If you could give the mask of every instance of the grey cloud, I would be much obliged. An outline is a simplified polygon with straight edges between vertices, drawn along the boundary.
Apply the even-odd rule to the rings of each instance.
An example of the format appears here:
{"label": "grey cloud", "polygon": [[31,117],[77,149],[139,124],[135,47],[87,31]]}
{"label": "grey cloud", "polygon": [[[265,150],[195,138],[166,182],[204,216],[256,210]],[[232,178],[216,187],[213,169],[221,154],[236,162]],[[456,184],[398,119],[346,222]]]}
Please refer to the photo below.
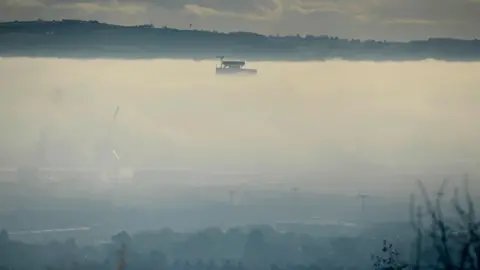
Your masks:
{"label": "grey cloud", "polygon": [[[468,0],[272,0],[0,0],[0,15],[3,20],[22,19],[55,19],[71,17],[79,19],[92,19],[124,24],[153,21],[159,25],[184,25],[186,21],[200,24],[203,29],[240,30],[257,31],[270,34],[294,34],[299,33],[326,34],[360,38],[393,39],[413,39],[431,36],[442,36],[465,37],[480,36],[480,29],[474,25],[480,25],[480,1]],[[126,14],[125,10],[119,7],[136,6],[145,8],[146,12],[135,14]],[[24,5],[7,5],[7,1],[12,2],[24,3]],[[87,9],[96,5],[103,7],[93,11]],[[265,18],[259,21],[254,18]]]}
{"label": "grey cloud", "polygon": [[213,10],[220,12],[228,12],[240,14],[260,14],[270,10],[275,9],[276,5],[275,0],[9,0],[0,0],[0,5],[4,6],[4,13],[7,9],[11,12],[16,12],[19,8],[31,9],[31,5],[25,5],[26,2],[31,2],[35,1],[37,10],[37,12],[43,8],[52,8],[70,6],[77,6],[86,4],[111,7],[115,5],[136,5],[156,9],[164,9],[172,11],[179,11],[184,10],[185,6],[191,5]]}
{"label": "grey cloud", "polygon": [[40,14],[44,7],[37,5],[11,5],[5,1],[0,0],[0,18],[5,21],[14,20],[34,19],[39,18]]}
{"label": "grey cloud", "polygon": [[309,9],[315,12],[329,11],[336,12],[343,15],[349,15],[353,18],[361,16],[369,18],[378,22],[416,22],[420,23],[425,22],[440,23],[475,23],[480,22],[480,1],[476,0],[378,0],[340,0],[336,1],[328,0],[297,0],[303,9]]}
{"label": "grey cloud", "polygon": [[186,5],[196,5],[207,8],[213,9],[219,11],[229,11],[233,12],[246,13],[250,12],[255,13],[260,11],[265,8],[274,8],[274,3],[270,0],[163,0],[159,1],[151,1],[152,3],[158,5],[162,7],[173,8],[182,8]]}
{"label": "grey cloud", "polygon": [[437,23],[480,23],[480,2],[471,0],[405,0],[401,1],[393,0],[384,0],[370,7],[370,12],[373,16],[386,21],[393,20],[434,22]]}
{"label": "grey cloud", "polygon": [[347,37],[403,40],[416,39],[422,39],[432,36],[447,36],[461,38],[480,37],[480,29],[474,25],[480,25],[480,1],[466,0],[361,0],[354,1],[348,0],[331,1],[327,0],[301,0],[298,8],[283,16],[281,23],[276,25],[275,30],[279,32],[283,29],[289,29],[290,32],[323,34],[337,35]]}
{"label": "grey cloud", "polygon": [[[244,13],[245,12],[257,12],[266,8],[268,9],[276,7],[273,0],[116,0],[117,3],[122,4],[130,4],[147,5],[151,7],[157,7],[172,10],[182,10],[187,5],[195,5],[219,11],[228,11]],[[111,0],[42,0],[45,1],[54,1],[58,3],[73,2],[86,2],[107,3],[111,3]]]}

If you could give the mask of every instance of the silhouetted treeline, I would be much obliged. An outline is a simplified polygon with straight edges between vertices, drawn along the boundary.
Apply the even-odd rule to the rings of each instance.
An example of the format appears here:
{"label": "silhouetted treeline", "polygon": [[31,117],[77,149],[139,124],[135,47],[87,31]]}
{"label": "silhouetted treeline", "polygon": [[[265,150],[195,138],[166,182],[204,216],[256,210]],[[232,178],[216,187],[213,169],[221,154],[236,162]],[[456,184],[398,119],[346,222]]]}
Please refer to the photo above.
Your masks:
{"label": "silhouetted treeline", "polygon": [[35,269],[118,269],[213,270],[297,270],[330,269],[429,269],[480,269],[480,223],[477,219],[473,200],[469,193],[467,177],[465,183],[465,200],[461,200],[458,189],[454,190],[450,203],[453,211],[444,210],[445,186],[444,183],[434,199],[430,199],[425,187],[420,182],[420,190],[423,198],[422,203],[418,203],[412,194],[410,213],[411,225],[396,223],[371,225],[355,236],[317,236],[288,232],[280,232],[267,225],[253,226],[245,226],[224,230],[214,227],[196,232],[176,232],[168,228],[157,231],[145,231],[130,235],[123,231],[111,237],[109,241],[98,242],[93,245],[79,245],[72,239],[47,243],[28,244],[13,240],[5,229],[0,232],[0,269],[30,270]]}
{"label": "silhouetted treeline", "polygon": [[281,233],[268,226],[257,226],[246,228],[234,228],[224,231],[218,228],[211,228],[193,233],[181,233],[166,229],[158,231],[137,233],[132,236],[123,231],[111,237],[110,241],[91,246],[78,246],[75,240],[37,244],[27,244],[11,240],[6,230],[0,231],[0,269],[52,269],[153,269],[176,270],[298,270],[331,269],[418,269],[480,269],[480,224],[476,218],[472,200],[466,187],[466,207],[459,199],[457,190],[451,201],[458,218],[447,217],[442,209],[441,202],[444,196],[443,188],[439,191],[435,200],[431,200],[422,184],[421,189],[425,201],[423,205],[416,203],[412,196],[411,213],[412,230],[393,224],[382,225],[392,228],[390,235],[382,234],[382,227],[374,227],[355,237],[315,237],[305,234]]}
{"label": "silhouetted treeline", "polygon": [[0,24],[0,55],[5,56],[77,57],[146,58],[180,58],[211,59],[218,55],[257,60],[320,60],[338,58],[349,60],[411,60],[430,59],[467,61],[480,59],[480,40],[461,40],[446,38],[432,38],[427,40],[406,42],[396,42],[349,39],[327,36],[266,36],[254,33],[241,32],[223,33],[212,31],[190,29],[186,30],[167,28],[156,28],[152,25],[122,26],[106,24],[95,21],[64,20],[60,21],[40,21],[10,22]]}
{"label": "silhouetted treeline", "polygon": [[[395,243],[375,237],[370,237],[368,232],[358,237],[316,237],[291,233],[280,233],[267,226],[259,226],[250,230],[234,229],[223,231],[217,228],[211,228],[195,233],[181,233],[166,229],[154,232],[146,232],[130,235],[123,231],[111,237],[110,241],[91,246],[78,246],[75,240],[70,239],[64,242],[55,242],[33,245],[10,240],[7,231],[0,232],[0,269],[48,269],[52,270],[59,269],[126,269],[121,267],[124,262],[127,269],[192,270],[299,270],[334,269],[416,269],[479,269],[475,261],[479,257],[478,239],[468,238],[477,235],[478,228],[470,232],[470,236],[463,234],[449,234],[444,240],[441,228],[421,229],[426,239],[410,237],[397,226],[399,235],[394,234],[389,236]],[[466,242],[472,248],[466,256],[462,247]],[[440,221],[432,218],[432,225],[438,226]],[[444,226],[444,231],[454,227]],[[416,245],[420,239],[422,246]]]}
{"label": "silhouetted treeline", "polygon": [[[74,240],[41,244],[28,244],[10,240],[7,233],[3,231],[0,238],[0,265],[9,269],[64,269],[116,269],[122,258],[127,263],[127,269],[209,270],[272,269],[304,270],[313,269],[367,268],[372,265],[370,255],[381,248],[381,240],[364,237],[357,238],[347,237],[322,238],[290,233],[280,233],[267,226],[262,226],[251,230],[231,229],[225,232],[217,228],[211,228],[195,233],[180,233],[167,229],[155,232],[145,232],[132,235],[122,232],[113,236],[110,241],[93,246],[78,246]],[[349,254],[348,258],[342,255]]]}

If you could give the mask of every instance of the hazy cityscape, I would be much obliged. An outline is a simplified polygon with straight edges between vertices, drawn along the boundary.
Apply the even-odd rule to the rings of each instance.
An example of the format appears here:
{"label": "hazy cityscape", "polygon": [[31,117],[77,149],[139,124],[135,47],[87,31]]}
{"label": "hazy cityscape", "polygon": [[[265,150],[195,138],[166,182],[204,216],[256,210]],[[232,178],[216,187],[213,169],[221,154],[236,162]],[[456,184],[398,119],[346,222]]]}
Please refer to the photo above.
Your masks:
{"label": "hazy cityscape", "polygon": [[15,0],[0,2],[0,259],[0,270],[114,270],[308,270],[331,269],[480,269],[480,224],[474,212],[480,205],[480,62],[480,45],[478,29],[480,4],[471,0],[423,2],[302,0],[294,1],[140,1],[34,1]]}

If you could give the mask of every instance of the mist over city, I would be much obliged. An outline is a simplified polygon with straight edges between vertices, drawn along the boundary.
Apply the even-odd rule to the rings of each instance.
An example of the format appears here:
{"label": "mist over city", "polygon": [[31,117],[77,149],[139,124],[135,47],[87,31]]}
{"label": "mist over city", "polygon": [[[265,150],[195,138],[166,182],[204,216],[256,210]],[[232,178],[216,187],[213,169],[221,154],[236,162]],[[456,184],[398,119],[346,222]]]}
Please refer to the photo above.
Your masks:
{"label": "mist over city", "polygon": [[0,270],[306,270],[335,269],[480,269],[480,224],[474,210],[480,206],[480,61],[479,20],[480,2],[468,0],[408,1],[270,1],[43,1],[12,0],[0,2]]}
{"label": "mist over city", "polygon": [[[449,184],[446,190],[453,194],[453,188],[461,186],[464,176],[477,177],[479,156],[478,93],[480,64],[474,63],[450,63],[439,61],[389,62],[352,62],[341,60],[321,62],[249,62],[261,72],[254,77],[218,76],[211,72],[217,63],[213,61],[169,60],[99,60],[4,58],[1,65],[2,155],[2,223],[10,232],[10,239],[39,243],[76,237],[79,244],[88,245],[108,240],[110,235],[125,230],[133,234],[166,228],[185,233],[215,227],[224,229],[257,225],[285,228],[322,236],[320,224],[334,222],[339,228],[330,236],[359,235],[370,226],[391,222],[406,223],[409,218],[409,194],[419,194],[416,181],[421,180],[433,193],[446,178]],[[319,223],[313,231],[297,228],[288,222]],[[477,181],[472,181],[468,190],[474,194],[478,189]],[[17,168],[25,168],[21,176]]]}

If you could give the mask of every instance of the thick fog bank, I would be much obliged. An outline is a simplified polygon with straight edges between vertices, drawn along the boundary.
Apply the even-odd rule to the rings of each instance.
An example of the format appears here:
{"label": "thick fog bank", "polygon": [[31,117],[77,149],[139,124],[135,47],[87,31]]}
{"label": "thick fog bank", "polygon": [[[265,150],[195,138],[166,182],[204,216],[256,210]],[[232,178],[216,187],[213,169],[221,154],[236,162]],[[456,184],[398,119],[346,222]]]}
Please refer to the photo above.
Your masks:
{"label": "thick fog bank", "polygon": [[[49,167],[87,167],[96,165],[101,144],[108,141],[120,158],[121,166],[134,168],[149,167],[199,169],[212,172],[248,172],[274,174],[280,179],[301,185],[302,181],[322,189],[372,189],[382,187],[403,187],[405,182],[420,177],[435,179],[432,174],[457,175],[465,172],[476,175],[480,159],[480,76],[480,63],[448,63],[435,61],[386,63],[334,61],[304,63],[260,62],[247,64],[259,70],[257,77],[221,78],[214,75],[216,62],[154,60],[150,61],[23,59],[10,58],[0,60],[0,163],[0,168],[33,164]],[[112,119],[118,105],[120,109],[114,125]],[[227,178],[217,178],[217,182],[228,182]],[[207,184],[213,178],[199,178]],[[335,178],[328,188],[321,186]],[[111,125],[112,133],[107,135]]]}

